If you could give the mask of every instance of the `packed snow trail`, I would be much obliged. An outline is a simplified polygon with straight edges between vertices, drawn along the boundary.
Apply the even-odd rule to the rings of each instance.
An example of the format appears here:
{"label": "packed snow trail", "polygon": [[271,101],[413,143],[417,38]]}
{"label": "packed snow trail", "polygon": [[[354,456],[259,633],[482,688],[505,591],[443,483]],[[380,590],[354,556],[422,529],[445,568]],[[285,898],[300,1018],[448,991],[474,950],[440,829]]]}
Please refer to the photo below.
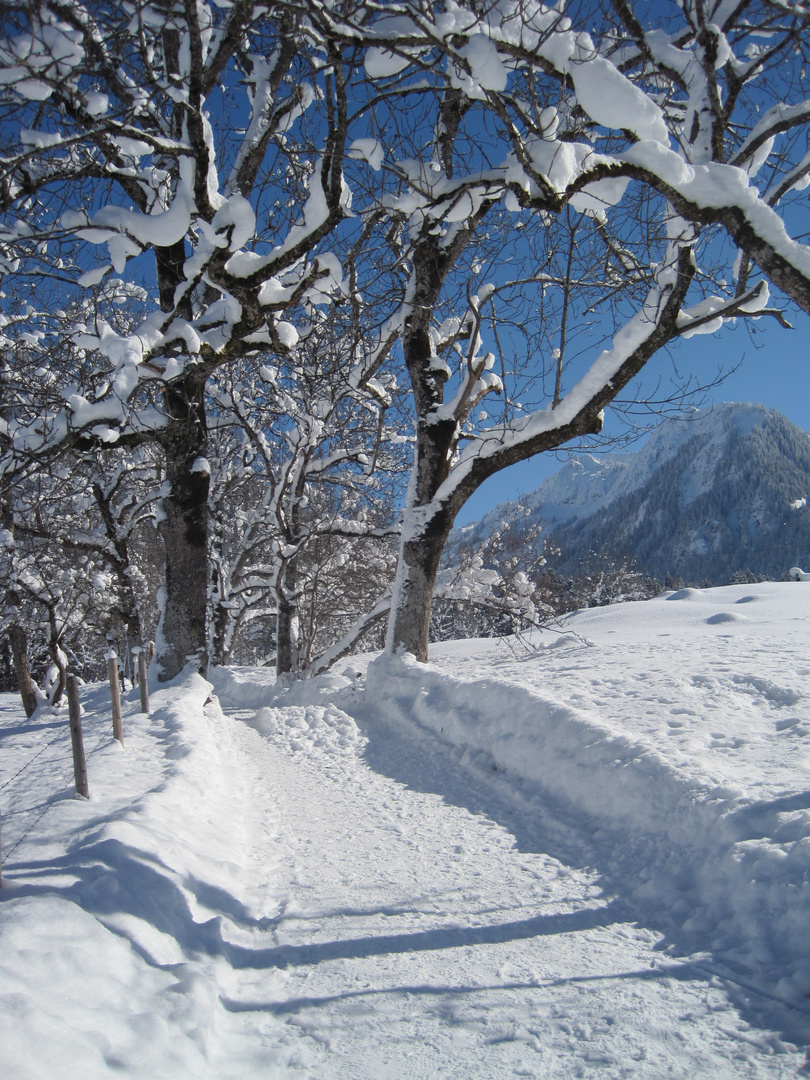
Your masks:
{"label": "packed snow trail", "polygon": [[[770,1026],[752,1027],[704,958],[672,960],[655,949],[660,934],[633,923],[620,902],[602,895],[593,873],[580,865],[590,841],[533,798],[522,799],[484,760],[473,761],[416,729],[375,716],[360,728],[333,704],[243,710],[233,719],[210,703],[202,716],[206,687],[197,681],[159,694],[150,720],[128,711],[125,753],[105,735],[102,688],[88,695],[85,730],[98,752],[91,757],[91,803],[61,796],[17,852],[1,894],[0,1071],[15,1080],[93,1080],[114,1074],[144,1080],[237,1080],[256,1074],[276,1080],[498,1080],[502,1077],[795,1077],[802,1055],[777,1035],[788,1011],[775,1004]],[[268,697],[267,685],[252,687],[257,697]]]}
{"label": "packed snow trail", "polygon": [[[360,699],[354,711],[365,715],[366,747],[346,715],[329,704],[258,710],[254,732],[235,730],[251,768],[272,774],[277,810],[275,880],[288,883],[277,895],[273,944],[252,979],[241,976],[223,1004],[241,1019],[231,1034],[239,1041],[246,1015],[251,1018],[249,1039],[273,1046],[273,1061],[321,1080],[454,1077],[551,1076],[793,1076],[804,1058],[784,1045],[775,1031],[755,1030],[732,1002],[741,989],[719,977],[705,957],[672,960],[655,950],[661,934],[636,924],[623,902],[602,896],[594,874],[577,865],[589,842],[539,802],[487,781],[488,761],[472,762],[415,728],[391,723]],[[755,1003],[759,1014],[784,1022],[784,1007],[764,998]],[[266,911],[267,897],[255,893],[251,901]],[[270,994],[265,960],[274,967]]]}
{"label": "packed snow trail", "polygon": [[[805,960],[778,960],[775,927],[802,927],[807,911],[800,879],[808,842],[791,838],[807,819],[804,743],[810,735],[804,596],[772,587],[738,608],[743,593],[721,590],[579,616],[594,645],[571,639],[520,664],[495,643],[458,643],[445,650],[445,669],[377,664],[366,679],[326,677],[276,693],[264,672],[217,672],[218,705],[204,681],[192,675],[154,692],[152,716],[139,716],[135,694],[125,702],[125,751],[111,740],[105,688],[84,691],[91,802],[73,798],[55,713],[29,723],[8,694],[0,702],[0,785],[7,888],[0,891],[0,1075],[18,1080],[242,1080],[255,1074],[274,1080],[499,1080],[507,1076],[779,1080],[807,1072],[808,1010],[799,982]],[[713,912],[690,875],[689,857],[710,868],[717,851],[718,880],[737,885],[737,913],[719,935]],[[736,836],[705,827],[725,812],[758,836],[742,840],[741,869],[752,852],[768,872],[760,881],[734,878]],[[749,951],[751,972],[781,963],[789,1001],[736,963]],[[644,732],[688,715],[692,723],[653,753]],[[727,770],[756,793],[705,800]],[[650,867],[673,871],[674,878],[651,890]],[[582,700],[566,705],[563,691],[574,684]],[[624,706],[609,692],[620,675]],[[803,952],[801,933],[781,946]],[[672,647],[654,643],[662,625]]]}

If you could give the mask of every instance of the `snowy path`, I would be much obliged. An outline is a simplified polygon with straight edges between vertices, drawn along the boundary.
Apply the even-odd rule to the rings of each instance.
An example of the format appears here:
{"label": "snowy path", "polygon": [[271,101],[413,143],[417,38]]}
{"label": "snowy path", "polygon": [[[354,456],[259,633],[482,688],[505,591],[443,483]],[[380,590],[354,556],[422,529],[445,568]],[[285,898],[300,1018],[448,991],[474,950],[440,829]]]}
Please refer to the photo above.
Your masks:
{"label": "snowy path", "polygon": [[243,766],[251,775],[252,806],[264,856],[272,849],[276,859],[266,882],[250,890],[248,903],[261,923],[232,937],[240,957],[220,991],[229,1017],[221,1067],[238,1055],[255,1061],[258,1043],[279,1073],[333,1080],[430,1080],[434,1077],[496,1079],[507,1076],[720,1077],[794,1076],[802,1060],[769,1031],[752,1029],[704,961],[671,960],[654,949],[660,934],[634,924],[618,902],[601,898],[592,875],[545,853],[549,846],[574,852],[583,840],[536,804],[517,805],[453,760],[453,753],[427,736],[370,721],[366,750],[349,720],[335,709],[314,706],[260,711],[257,731],[240,724],[231,729]]}
{"label": "snowy path", "polygon": [[808,1075],[808,888],[810,858],[808,594],[776,583],[750,599],[744,588],[695,592],[578,616],[581,639],[563,639],[520,662],[494,642],[447,645],[439,668],[376,661],[363,684],[328,676],[276,694],[266,673],[245,669],[216,673],[219,704],[205,704],[211,687],[193,674],[154,693],[152,716],[140,716],[135,693],[125,701],[125,750],[112,741],[106,688],[84,689],[91,801],[73,796],[63,714],[50,713],[26,723],[12,695],[0,697],[0,780],[5,886],[0,892],[0,1077],[22,1080],[247,1080],[500,1080],[505,1077],[778,1080]]}

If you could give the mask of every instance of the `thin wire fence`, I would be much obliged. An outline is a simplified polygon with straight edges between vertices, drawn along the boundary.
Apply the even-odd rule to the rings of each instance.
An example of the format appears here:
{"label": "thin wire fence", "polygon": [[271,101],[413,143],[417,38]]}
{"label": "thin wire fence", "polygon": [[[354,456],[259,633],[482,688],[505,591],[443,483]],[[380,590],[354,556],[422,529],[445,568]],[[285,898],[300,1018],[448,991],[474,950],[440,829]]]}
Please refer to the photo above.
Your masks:
{"label": "thin wire fence", "polygon": [[[52,759],[40,760],[47,750],[60,742],[70,743],[71,734],[66,711],[59,719],[64,721],[64,726],[17,769],[0,784],[0,793],[4,792],[29,772],[39,762],[44,771],[49,773],[47,786],[52,789],[61,789],[71,783],[73,776],[73,767],[70,757],[55,752]],[[9,859],[31,835],[52,807],[59,801],[51,798],[10,847],[0,853],[4,868],[8,866]],[[115,740],[114,724],[111,718],[109,723],[102,723],[100,732],[93,746],[86,752],[85,757],[89,758],[96,754],[106,744]],[[15,822],[32,812],[32,809],[7,812],[3,814],[3,832],[9,819]],[[99,711],[94,709],[89,715],[100,720]],[[64,766],[60,768],[60,760],[64,760]]]}
{"label": "thin wire fence", "polygon": [[60,739],[69,736],[69,732],[66,727],[64,730],[60,730],[54,738],[50,740],[33,755],[20,769],[0,785],[0,793],[9,786],[20,776],[27,771],[40,756],[51,746]]}

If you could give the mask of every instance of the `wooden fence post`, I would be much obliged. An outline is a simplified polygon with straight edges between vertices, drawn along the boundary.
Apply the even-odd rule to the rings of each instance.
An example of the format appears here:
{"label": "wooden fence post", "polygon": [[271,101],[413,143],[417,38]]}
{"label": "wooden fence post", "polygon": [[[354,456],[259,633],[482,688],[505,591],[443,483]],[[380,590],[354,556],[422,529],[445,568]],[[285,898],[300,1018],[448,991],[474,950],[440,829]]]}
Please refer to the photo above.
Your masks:
{"label": "wooden fence post", "polygon": [[113,727],[114,738],[118,740],[123,747],[123,730],[117,655],[112,650],[107,655]]}
{"label": "wooden fence post", "polygon": [[69,710],[71,739],[74,767],[74,776],[77,793],[89,799],[86,763],[82,739],[78,682],[74,675],[67,675],[67,691]]}
{"label": "wooden fence post", "polygon": [[139,686],[140,694],[141,712],[149,714],[149,699],[147,669],[147,660],[145,651],[142,648],[138,653]]}

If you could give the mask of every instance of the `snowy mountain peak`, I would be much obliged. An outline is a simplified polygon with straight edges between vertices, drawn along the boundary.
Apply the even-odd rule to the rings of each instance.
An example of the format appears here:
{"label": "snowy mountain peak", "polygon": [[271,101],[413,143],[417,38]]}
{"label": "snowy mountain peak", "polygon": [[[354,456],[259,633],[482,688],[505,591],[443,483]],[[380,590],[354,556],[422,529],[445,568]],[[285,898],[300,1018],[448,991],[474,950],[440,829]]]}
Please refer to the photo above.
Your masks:
{"label": "snowy mountain peak", "polygon": [[[735,571],[746,569],[778,579],[790,565],[810,562],[810,513],[806,504],[797,506],[810,491],[810,437],[776,412],[757,404],[726,403],[688,412],[661,425],[639,450],[600,457],[591,454],[576,456],[519,503],[529,510],[529,520],[543,524],[546,537],[552,533],[562,552],[559,570],[575,574],[591,552],[632,552],[642,568],[661,580],[668,574],[723,585]],[[487,536],[514,504],[503,504],[466,531],[465,538]]]}

